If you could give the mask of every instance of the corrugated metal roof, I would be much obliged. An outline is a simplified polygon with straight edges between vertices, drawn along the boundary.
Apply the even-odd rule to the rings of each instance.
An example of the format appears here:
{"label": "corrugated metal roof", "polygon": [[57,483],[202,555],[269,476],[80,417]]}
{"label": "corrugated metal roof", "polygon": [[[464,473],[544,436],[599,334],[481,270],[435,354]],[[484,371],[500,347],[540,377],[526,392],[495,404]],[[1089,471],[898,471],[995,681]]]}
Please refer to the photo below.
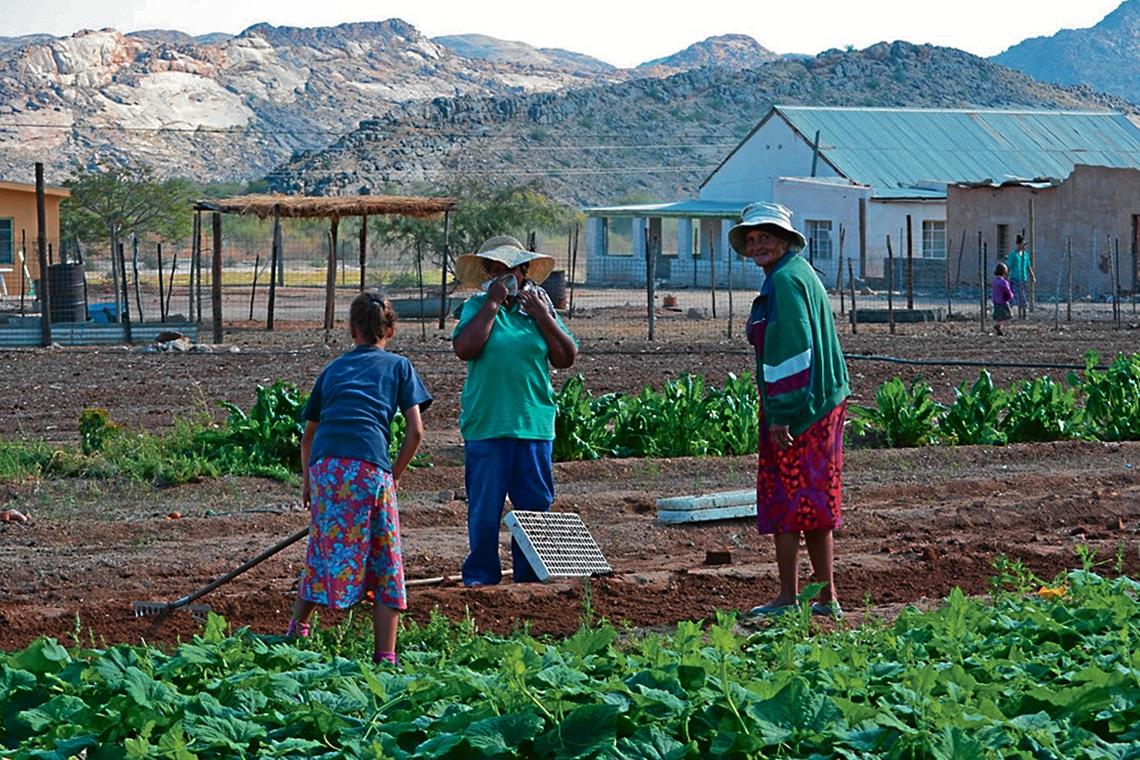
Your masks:
{"label": "corrugated metal roof", "polygon": [[872,186],[875,197],[898,197],[893,190],[933,182],[978,182],[1015,177],[1067,177],[1077,164],[1123,168],[1140,168],[1140,130],[1123,114],[1106,112],[793,107],[777,105],[772,109],[810,144],[819,130],[821,155],[842,175],[856,183]]}
{"label": "corrugated metal roof", "polygon": [[649,217],[712,218],[738,218],[743,207],[742,203],[701,200],[686,200],[669,203],[590,207],[583,209],[587,214],[614,218],[623,217]]}

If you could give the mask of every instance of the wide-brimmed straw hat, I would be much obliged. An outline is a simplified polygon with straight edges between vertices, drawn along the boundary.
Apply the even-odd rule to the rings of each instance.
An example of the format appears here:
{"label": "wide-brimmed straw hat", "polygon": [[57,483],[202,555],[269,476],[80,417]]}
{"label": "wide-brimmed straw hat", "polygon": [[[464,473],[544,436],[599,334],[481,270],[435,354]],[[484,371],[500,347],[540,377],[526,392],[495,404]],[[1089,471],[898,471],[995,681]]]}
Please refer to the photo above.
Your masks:
{"label": "wide-brimmed straw hat", "polygon": [[460,255],[456,261],[456,276],[464,287],[477,288],[489,278],[484,265],[485,260],[498,261],[510,269],[525,263],[529,264],[526,277],[536,284],[542,283],[554,269],[556,261],[552,256],[529,251],[515,238],[507,235],[499,235],[491,238],[484,242],[477,253]]}
{"label": "wide-brimmed straw hat", "polygon": [[792,212],[782,204],[766,202],[754,202],[743,208],[741,222],[731,228],[728,234],[729,243],[734,250],[741,255],[745,254],[745,242],[748,231],[757,227],[770,226],[777,228],[789,242],[789,251],[796,252],[802,250],[806,245],[806,239],[791,223]]}

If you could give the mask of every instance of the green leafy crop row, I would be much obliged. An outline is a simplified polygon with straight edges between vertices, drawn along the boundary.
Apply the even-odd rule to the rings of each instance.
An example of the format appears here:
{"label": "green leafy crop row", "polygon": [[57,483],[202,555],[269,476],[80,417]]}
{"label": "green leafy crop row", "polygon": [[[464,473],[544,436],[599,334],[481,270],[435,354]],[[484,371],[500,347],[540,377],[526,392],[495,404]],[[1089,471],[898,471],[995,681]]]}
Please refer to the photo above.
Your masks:
{"label": "green leafy crop row", "polygon": [[70,647],[43,638],[22,651],[0,655],[0,756],[15,758],[212,758],[704,758],[708,757],[873,758],[1136,758],[1140,732],[1140,584],[1127,578],[1105,579],[1085,565],[1038,592],[1000,591],[986,601],[955,592],[934,612],[905,611],[891,624],[842,625],[830,633],[810,630],[810,614],[791,614],[752,635],[737,632],[735,613],[721,613],[711,625],[682,621],[673,633],[645,635],[588,623],[566,640],[478,635],[469,621],[452,626],[439,617],[404,632],[400,668],[371,664],[368,637],[349,624],[295,643],[242,630],[227,636],[224,620],[212,616],[203,634],[169,652],[142,646]]}
{"label": "green leafy crop row", "polygon": [[855,432],[872,435],[890,447],[916,447],[935,443],[997,445],[1008,443],[1078,439],[1110,441],[1140,440],[1140,354],[1118,356],[1107,369],[1096,369],[1100,357],[1092,351],[1085,356],[1086,368],[1082,376],[1071,372],[1065,385],[1046,376],[1018,382],[1007,390],[997,388],[989,372],[983,370],[972,385],[964,383],[955,389],[955,401],[947,407],[932,400],[930,386],[918,377],[908,386],[896,377],[878,387],[874,406],[851,406]]}
{"label": "green leafy crop row", "polygon": [[662,457],[734,455],[756,452],[758,440],[758,394],[750,375],[746,373],[740,377],[730,374],[722,388],[708,386],[700,375],[686,374],[665,383],[660,393],[646,386],[639,394],[610,393],[594,398],[587,389],[581,375],[570,378],[556,395],[557,410],[554,455],[556,461],[591,460],[603,457]]}
{"label": "green leafy crop row", "polygon": [[[229,415],[222,426],[205,417],[176,420],[173,429],[165,435],[130,431],[113,421],[105,409],[86,409],[79,417],[80,450],[26,441],[0,441],[0,480],[49,475],[68,477],[120,477],[162,484],[176,484],[225,474],[269,477],[288,482],[300,473],[300,441],[305,427],[300,415],[308,397],[294,385],[280,380],[269,386],[257,385],[255,402],[248,412],[228,401],[220,402]],[[394,459],[406,431],[406,420],[398,412],[392,423],[391,455]],[[411,466],[428,466],[429,459],[421,452]]]}

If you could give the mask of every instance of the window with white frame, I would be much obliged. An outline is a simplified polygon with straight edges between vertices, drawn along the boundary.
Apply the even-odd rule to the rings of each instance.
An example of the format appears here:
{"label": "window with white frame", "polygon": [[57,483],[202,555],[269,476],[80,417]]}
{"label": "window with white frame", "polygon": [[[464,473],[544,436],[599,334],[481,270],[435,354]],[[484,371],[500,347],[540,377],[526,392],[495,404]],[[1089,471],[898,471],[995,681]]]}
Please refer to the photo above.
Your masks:
{"label": "window with white frame", "polygon": [[13,232],[13,219],[9,218],[0,218],[0,264],[12,264],[14,260],[13,247],[14,247]]}
{"label": "window with white frame", "polygon": [[809,254],[812,260],[830,260],[832,256],[832,222],[828,220],[806,220],[805,235],[808,239],[810,247]]}
{"label": "window with white frame", "polygon": [[946,221],[934,221],[928,220],[922,222],[922,257],[929,259],[946,259]]}

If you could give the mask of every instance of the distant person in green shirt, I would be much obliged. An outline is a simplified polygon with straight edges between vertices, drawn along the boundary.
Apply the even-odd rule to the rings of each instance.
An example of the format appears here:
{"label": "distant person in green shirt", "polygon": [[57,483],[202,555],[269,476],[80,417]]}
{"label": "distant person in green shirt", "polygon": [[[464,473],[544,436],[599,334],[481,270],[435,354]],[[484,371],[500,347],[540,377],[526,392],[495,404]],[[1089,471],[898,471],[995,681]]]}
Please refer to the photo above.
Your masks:
{"label": "distant person in green shirt", "polygon": [[1009,270],[1009,279],[1018,311],[1019,318],[1024,319],[1027,315],[1027,308],[1028,292],[1031,281],[1035,280],[1035,275],[1032,263],[1031,253],[1026,249],[1024,237],[1020,234],[1016,236],[1014,250],[1008,255],[1006,263]]}
{"label": "distant person in green shirt", "polygon": [[[519,240],[506,235],[489,238],[476,253],[459,256],[455,272],[463,286],[483,290],[465,301],[452,337],[454,353],[467,363],[467,374],[461,396],[459,425],[464,441],[469,553],[461,569],[465,586],[495,585],[502,579],[497,539],[506,496],[516,510],[549,511],[554,495],[552,452],[556,408],[549,367],[565,369],[574,365],[578,345],[540,285],[554,268],[554,257],[525,250]],[[515,582],[537,581],[537,576],[520,547],[512,539],[512,577]]]}

